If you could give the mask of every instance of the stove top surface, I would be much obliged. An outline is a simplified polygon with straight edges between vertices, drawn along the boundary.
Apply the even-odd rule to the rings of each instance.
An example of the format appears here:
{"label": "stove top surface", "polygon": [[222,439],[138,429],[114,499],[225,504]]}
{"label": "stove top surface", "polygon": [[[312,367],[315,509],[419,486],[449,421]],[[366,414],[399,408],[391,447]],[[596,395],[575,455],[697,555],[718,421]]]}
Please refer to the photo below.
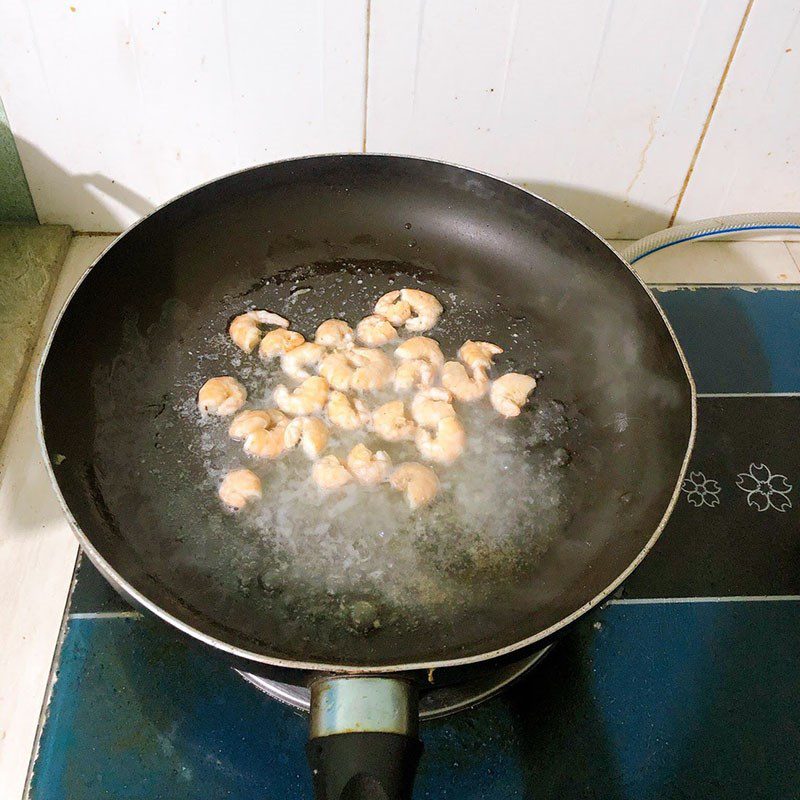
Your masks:
{"label": "stove top surface", "polygon": [[[712,288],[656,292],[688,356],[700,392],[697,447],[676,510],[656,547],[613,600],[581,622],[531,671],[501,694],[472,709],[422,724],[425,748],[414,795],[419,798],[553,798],[796,798],[800,779],[800,449],[796,445],[800,413],[800,291]],[[209,654],[175,639],[167,627],[132,612],[85,559],[79,567],[29,790],[32,800],[248,798],[310,798],[312,794],[305,759],[306,718],[298,711],[268,698]]]}

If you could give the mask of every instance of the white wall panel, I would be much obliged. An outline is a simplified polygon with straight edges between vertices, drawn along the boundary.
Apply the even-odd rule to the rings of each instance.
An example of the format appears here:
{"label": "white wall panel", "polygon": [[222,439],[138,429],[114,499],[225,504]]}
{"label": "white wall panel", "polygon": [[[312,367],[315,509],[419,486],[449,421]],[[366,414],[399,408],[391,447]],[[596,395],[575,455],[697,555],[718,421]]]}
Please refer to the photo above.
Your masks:
{"label": "white wall panel", "polygon": [[800,6],[796,0],[759,0],[753,6],[679,210],[679,220],[683,221],[725,214],[760,211],[800,210],[800,16]]}
{"label": "white wall panel", "polygon": [[80,230],[120,230],[161,202],[197,184],[230,171],[277,158],[322,151],[362,149],[366,44],[366,0],[305,0],[289,3],[272,0],[186,0],[177,3],[148,0],[89,0],[55,1],[5,0],[0,5],[1,36],[0,89],[41,221],[67,223]]}
{"label": "white wall panel", "polygon": [[372,151],[399,151],[464,163],[521,182],[570,210],[610,237],[633,238],[667,225],[747,4],[745,0],[615,0],[485,0],[469,4],[454,0],[372,0],[366,146]]}

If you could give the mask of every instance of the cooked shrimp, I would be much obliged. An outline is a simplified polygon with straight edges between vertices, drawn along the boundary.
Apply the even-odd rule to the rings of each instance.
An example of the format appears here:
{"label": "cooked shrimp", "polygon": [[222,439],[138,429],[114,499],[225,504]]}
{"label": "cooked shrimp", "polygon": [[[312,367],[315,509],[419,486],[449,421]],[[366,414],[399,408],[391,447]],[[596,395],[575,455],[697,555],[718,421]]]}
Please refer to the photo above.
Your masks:
{"label": "cooked shrimp", "polygon": [[368,346],[376,347],[381,346],[397,338],[397,333],[395,329],[388,319],[378,314],[373,314],[362,319],[356,326],[356,336],[359,341]]}
{"label": "cooked shrimp", "polygon": [[315,335],[315,342],[320,345],[331,348],[342,348],[349,347],[353,342],[353,330],[346,321],[335,319],[329,319],[320,324],[317,329]]}
{"label": "cooked shrimp", "polygon": [[444,357],[439,344],[433,339],[428,337],[419,336],[408,339],[395,349],[395,355],[400,359],[404,361],[421,359],[426,361],[437,369],[441,368],[444,362]]}
{"label": "cooked shrimp", "polygon": [[276,328],[266,333],[259,346],[259,356],[265,361],[285,354],[301,345],[305,342],[304,336],[298,332],[280,328]]}
{"label": "cooked shrimp", "polygon": [[443,366],[441,377],[442,385],[460,401],[471,402],[484,396],[488,390],[489,380],[485,372],[480,368],[475,369],[471,378],[462,362],[448,361]]}
{"label": "cooked shrimp", "polygon": [[314,460],[319,457],[326,447],[329,437],[329,429],[321,419],[314,417],[297,417],[289,423],[285,430],[284,441],[286,448],[290,449],[301,443],[304,451],[308,458]]}
{"label": "cooked shrimp", "polygon": [[351,481],[353,477],[337,456],[333,455],[328,455],[315,462],[312,471],[312,477],[316,484],[324,489],[333,489],[342,487]]}
{"label": "cooked shrimp", "polygon": [[389,402],[376,409],[372,414],[372,428],[374,432],[387,441],[399,441],[413,438],[415,427],[414,421],[406,417],[403,401],[398,400]]}
{"label": "cooked shrimp", "polygon": [[435,379],[436,371],[434,367],[428,362],[422,359],[413,359],[402,362],[395,371],[394,386],[397,391],[404,391],[416,388],[424,388],[432,385]]}
{"label": "cooked shrimp", "polygon": [[439,482],[435,472],[429,467],[418,462],[405,462],[395,469],[390,478],[390,483],[392,487],[404,493],[409,506],[413,509],[426,505],[432,501],[439,489]]}
{"label": "cooked shrimp", "polygon": [[223,503],[236,510],[240,510],[251,500],[260,499],[262,495],[261,486],[261,481],[257,475],[248,469],[240,469],[228,473],[223,480],[218,491],[219,496]]}
{"label": "cooked shrimp", "polygon": [[235,378],[228,376],[222,376],[208,379],[198,392],[198,406],[202,414],[225,416],[235,413],[244,405],[247,397],[247,392],[244,386]]}
{"label": "cooked shrimp", "polygon": [[277,409],[245,410],[236,415],[230,425],[228,433],[231,438],[237,440],[245,439],[249,434],[261,429],[268,430],[285,421],[287,417]]}
{"label": "cooked shrimp", "polygon": [[345,391],[349,390],[352,377],[354,372],[354,368],[346,354],[342,352],[334,352],[325,356],[320,363],[319,368],[319,372],[328,382],[331,387],[339,391]]}
{"label": "cooked shrimp", "polygon": [[358,482],[364,485],[376,485],[387,480],[391,467],[391,461],[387,453],[383,451],[378,451],[374,453],[361,442],[352,448],[347,458],[347,467]]}
{"label": "cooked shrimp", "polygon": [[429,387],[418,392],[414,397],[411,403],[411,413],[413,418],[418,425],[426,427],[434,427],[444,418],[455,416],[455,411],[452,405],[452,396],[447,390],[437,387]]}
{"label": "cooked shrimp", "polygon": [[243,448],[246,453],[257,458],[266,458],[273,459],[278,457],[285,449],[285,431],[288,423],[285,419],[269,429],[258,429],[248,434],[245,438]]}
{"label": "cooked shrimp", "polygon": [[370,413],[365,404],[358,398],[354,399],[352,403],[349,397],[341,391],[333,390],[329,394],[326,410],[327,415],[332,424],[345,430],[354,430],[362,427],[370,422]]}
{"label": "cooked shrimp", "polygon": [[312,376],[303,381],[293,392],[283,385],[278,385],[275,389],[273,395],[276,403],[282,411],[293,416],[305,416],[321,411],[327,401],[328,391],[328,385],[325,379],[319,376]]}
{"label": "cooked shrimp", "polygon": [[508,373],[495,380],[491,385],[490,394],[490,400],[495,410],[505,417],[515,417],[519,415],[522,407],[527,401],[528,396],[536,386],[536,380],[530,376],[518,373]]}
{"label": "cooked shrimp", "polygon": [[285,328],[289,326],[289,321],[278,315],[265,310],[252,310],[239,315],[233,319],[229,327],[229,334],[236,345],[247,353],[251,353],[261,339],[262,333],[260,325],[270,325]]}
{"label": "cooked shrimp", "polygon": [[443,311],[442,305],[432,294],[416,289],[402,289],[401,294],[401,299],[410,305],[413,315],[405,323],[406,330],[420,332],[427,331],[434,327]]}
{"label": "cooked shrimp", "polygon": [[322,345],[310,342],[306,342],[292,349],[281,357],[281,367],[289,376],[299,379],[308,378],[311,374],[305,367],[318,364],[325,354],[326,350]]}
{"label": "cooked shrimp", "polygon": [[461,455],[465,447],[466,439],[464,428],[456,417],[446,417],[437,422],[435,435],[421,427],[417,430],[415,441],[418,449],[424,458],[446,464],[451,463]]}
{"label": "cooked shrimp", "polygon": [[400,298],[402,293],[398,290],[387,292],[377,302],[374,309],[375,313],[385,318],[393,325],[398,327],[406,323],[413,313],[410,303]]}
{"label": "cooked shrimp", "polygon": [[458,351],[457,356],[473,373],[477,377],[477,372],[485,373],[490,369],[493,364],[493,357],[504,352],[503,348],[492,343],[479,341],[467,340]]}
{"label": "cooked shrimp", "polygon": [[361,347],[357,347],[348,352],[348,357],[351,363],[355,366],[355,370],[350,381],[350,387],[357,391],[370,391],[382,389],[392,378],[395,371],[390,357],[380,350]]}

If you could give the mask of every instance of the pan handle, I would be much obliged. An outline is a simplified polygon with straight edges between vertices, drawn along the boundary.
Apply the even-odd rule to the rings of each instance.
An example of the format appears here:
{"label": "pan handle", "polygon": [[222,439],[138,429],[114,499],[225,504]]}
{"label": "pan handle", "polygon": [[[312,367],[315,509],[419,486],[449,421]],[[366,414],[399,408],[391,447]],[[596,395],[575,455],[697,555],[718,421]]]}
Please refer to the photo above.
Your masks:
{"label": "pan handle", "polygon": [[311,686],[310,732],[307,747],[307,756],[312,772],[316,800],[410,800],[417,766],[422,750],[422,744],[418,737],[418,700],[416,688],[407,680],[384,677],[337,676],[318,679]]}

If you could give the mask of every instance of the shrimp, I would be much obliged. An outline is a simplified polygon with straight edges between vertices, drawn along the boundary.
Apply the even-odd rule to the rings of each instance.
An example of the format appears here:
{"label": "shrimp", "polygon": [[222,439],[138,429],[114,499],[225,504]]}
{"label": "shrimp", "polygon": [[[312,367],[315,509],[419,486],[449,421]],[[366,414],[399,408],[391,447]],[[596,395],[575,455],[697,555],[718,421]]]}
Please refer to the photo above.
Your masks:
{"label": "shrimp", "polygon": [[427,331],[434,327],[443,311],[442,305],[432,294],[416,289],[403,289],[400,294],[402,299],[411,307],[413,316],[404,323],[407,330],[417,332]]}
{"label": "shrimp", "polygon": [[458,351],[457,356],[469,369],[473,371],[473,375],[477,378],[480,371],[484,378],[486,372],[490,369],[493,364],[493,357],[504,352],[503,348],[492,343],[479,341],[467,340]]}
{"label": "shrimp", "polygon": [[411,414],[417,424],[424,427],[434,427],[444,418],[455,416],[455,411],[452,405],[452,395],[445,389],[434,387],[421,390],[416,394],[411,403]]}
{"label": "shrimp", "polygon": [[375,410],[372,415],[372,430],[382,438],[388,441],[399,441],[413,438],[415,427],[414,421],[406,417],[402,400],[388,402]]}
{"label": "shrimp", "polygon": [[492,382],[490,392],[490,401],[495,410],[505,417],[515,417],[519,415],[522,407],[527,401],[528,395],[533,391],[537,384],[533,377],[523,374],[513,372],[504,375]]}
{"label": "shrimp", "polygon": [[438,370],[441,368],[444,362],[444,357],[439,344],[433,339],[428,337],[418,336],[407,340],[395,349],[395,355],[402,361],[421,359],[426,361]]}
{"label": "shrimp", "polygon": [[401,363],[398,367],[395,373],[394,386],[397,391],[401,391],[431,386],[435,380],[436,372],[435,368],[427,361],[423,359],[411,359]]}
{"label": "shrimp", "polygon": [[312,471],[312,478],[317,485],[324,489],[333,489],[342,487],[351,481],[353,477],[337,456],[333,455],[328,455],[315,462]]}
{"label": "shrimp", "polygon": [[330,392],[326,409],[327,416],[331,423],[344,430],[355,430],[367,424],[370,420],[370,414],[365,404],[357,397],[352,403],[347,395],[340,391],[335,390]]}
{"label": "shrimp", "polygon": [[276,387],[273,394],[276,403],[282,412],[295,416],[306,416],[320,411],[324,408],[328,394],[328,385],[325,379],[319,376],[313,376],[304,380],[293,392],[281,384]]}
{"label": "shrimp", "polygon": [[276,328],[266,333],[259,346],[259,356],[266,361],[278,356],[281,356],[298,347],[305,342],[304,336],[298,332],[288,330],[281,328]]}
{"label": "shrimp", "polygon": [[329,319],[320,324],[316,331],[314,341],[321,346],[332,348],[345,348],[352,345],[354,336],[352,328],[345,321],[336,319]]}
{"label": "shrimp", "polygon": [[375,347],[384,345],[397,338],[397,332],[388,319],[378,314],[373,314],[362,319],[356,326],[356,336],[359,341],[366,345]]}
{"label": "shrimp", "polygon": [[285,432],[287,425],[286,418],[269,429],[263,428],[252,431],[245,437],[243,448],[247,454],[257,458],[266,458],[273,459],[278,457],[285,449]]}
{"label": "shrimp", "polygon": [[235,416],[228,431],[230,437],[235,440],[242,440],[255,431],[263,429],[268,430],[285,421],[287,417],[277,409],[244,410]]}
{"label": "shrimp", "polygon": [[480,368],[475,368],[471,378],[462,362],[448,361],[443,366],[441,377],[442,385],[460,401],[471,402],[484,396],[488,390],[489,380],[485,372]]}
{"label": "shrimp", "polygon": [[219,496],[223,503],[236,510],[240,510],[251,500],[261,499],[262,494],[261,481],[257,475],[247,468],[229,472],[222,481],[218,491]]}
{"label": "shrimp", "polygon": [[208,379],[198,392],[198,407],[203,415],[229,416],[239,410],[245,403],[247,396],[247,392],[244,386],[235,378],[228,376],[221,376]]}
{"label": "shrimp", "polygon": [[456,417],[445,417],[437,422],[435,435],[421,427],[417,430],[415,441],[417,447],[424,458],[446,464],[452,463],[461,455],[465,447],[466,439],[464,428]]}
{"label": "shrimp", "polygon": [[391,461],[387,453],[383,451],[378,451],[374,453],[361,442],[352,448],[347,458],[347,466],[350,472],[358,482],[364,485],[374,485],[386,482],[391,468]]}
{"label": "shrimp", "polygon": [[349,360],[355,367],[349,386],[356,391],[370,391],[382,389],[392,378],[394,373],[392,361],[384,352],[375,349],[360,347],[355,347],[348,354]]}
{"label": "shrimp", "polygon": [[229,327],[229,334],[234,343],[245,352],[251,353],[261,339],[262,333],[259,325],[270,325],[285,328],[289,326],[289,321],[278,315],[265,310],[251,310],[235,317]]}
{"label": "shrimp", "polygon": [[401,299],[401,293],[398,289],[387,293],[380,298],[377,302],[374,309],[375,313],[385,318],[394,326],[398,327],[404,324],[412,315],[412,307],[408,301]]}
{"label": "shrimp", "polygon": [[289,376],[299,379],[303,379],[307,378],[311,375],[305,367],[319,364],[326,351],[322,345],[310,342],[306,342],[292,349],[281,357],[281,367]]}
{"label": "shrimp", "polygon": [[432,501],[439,489],[439,481],[434,471],[429,467],[418,462],[405,462],[396,468],[390,478],[390,483],[393,488],[403,492],[410,507],[415,509],[428,504]]}
{"label": "shrimp", "polygon": [[329,437],[329,429],[321,419],[314,417],[297,417],[289,423],[285,430],[284,443],[288,450],[302,442],[302,448],[309,459],[314,460],[319,457],[326,447]]}
{"label": "shrimp", "polygon": [[331,387],[339,391],[345,391],[349,390],[351,381],[355,370],[346,354],[342,352],[334,352],[324,357],[320,363],[319,368],[319,372],[328,382]]}

